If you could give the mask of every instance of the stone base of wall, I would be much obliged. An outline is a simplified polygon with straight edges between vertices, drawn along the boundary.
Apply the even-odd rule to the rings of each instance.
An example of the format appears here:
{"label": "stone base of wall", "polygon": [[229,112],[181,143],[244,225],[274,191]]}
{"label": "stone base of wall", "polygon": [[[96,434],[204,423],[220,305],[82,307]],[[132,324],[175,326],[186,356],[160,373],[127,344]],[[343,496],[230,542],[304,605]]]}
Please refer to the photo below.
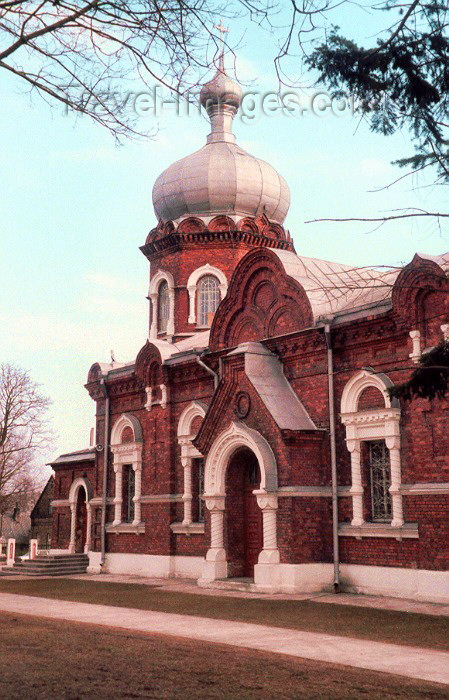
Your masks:
{"label": "stone base of wall", "polygon": [[449,571],[433,571],[429,570],[371,566],[347,564],[341,564],[340,568],[342,589],[349,592],[405,598],[429,602],[444,603],[449,604]]}
{"label": "stone base of wall", "polygon": [[[449,572],[346,564],[341,564],[341,591],[402,598],[439,603],[449,603]],[[256,592],[296,594],[322,592],[331,592],[333,588],[333,565],[329,563],[312,563],[308,564],[259,564],[255,566],[255,577],[250,589]],[[108,553],[102,572],[107,573],[162,578],[181,577],[195,580],[200,579],[203,586],[214,587],[215,581],[203,581],[205,559],[200,557],[149,555]],[[90,551],[88,573],[100,573],[100,553]],[[67,550],[52,550],[52,553],[65,553]],[[230,584],[233,579],[226,579]]]}
{"label": "stone base of wall", "polygon": [[100,552],[89,552],[89,562],[88,573],[107,573],[162,578],[179,577],[197,579],[201,574],[204,562],[204,557],[188,556],[144,555],[139,554],[107,553],[104,567],[100,570]]}

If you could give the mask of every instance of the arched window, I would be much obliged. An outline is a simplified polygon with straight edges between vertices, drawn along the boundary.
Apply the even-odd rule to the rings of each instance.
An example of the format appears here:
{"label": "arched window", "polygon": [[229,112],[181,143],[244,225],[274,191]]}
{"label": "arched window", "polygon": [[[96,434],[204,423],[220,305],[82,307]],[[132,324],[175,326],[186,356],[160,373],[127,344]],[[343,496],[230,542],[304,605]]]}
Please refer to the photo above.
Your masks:
{"label": "arched window", "polygon": [[387,389],[392,386],[391,380],[385,375],[366,370],[362,370],[348,381],[343,391],[341,402],[341,419],[346,428],[346,444],[351,456],[351,492],[353,504],[352,526],[361,527],[367,522],[388,522],[394,527],[402,527],[404,522],[401,489],[400,420],[401,411],[396,400],[390,400]]}
{"label": "arched window", "polygon": [[207,275],[199,279],[197,293],[197,313],[198,325],[202,327],[211,327],[213,316],[218,307],[220,300],[219,281],[214,275]]}
{"label": "arched window", "polygon": [[158,293],[158,311],[157,315],[158,325],[158,333],[167,332],[167,328],[170,314],[169,297],[169,291],[168,284],[164,279],[159,286]]}

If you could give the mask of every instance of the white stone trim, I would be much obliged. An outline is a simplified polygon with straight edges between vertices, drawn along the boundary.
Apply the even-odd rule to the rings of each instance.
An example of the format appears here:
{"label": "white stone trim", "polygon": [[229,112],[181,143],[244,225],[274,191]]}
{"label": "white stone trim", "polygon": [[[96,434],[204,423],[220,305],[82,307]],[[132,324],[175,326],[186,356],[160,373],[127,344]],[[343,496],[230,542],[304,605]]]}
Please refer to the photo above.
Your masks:
{"label": "white stone trim", "polygon": [[86,540],[84,548],[85,553],[89,552],[91,544],[91,518],[92,516],[90,500],[92,496],[92,488],[90,483],[85,477],[79,477],[73,481],[70,487],[68,503],[70,507],[71,515],[70,541],[69,546],[69,553],[75,553],[76,543],[76,511],[79,489],[84,487],[85,495],[85,504],[87,511],[86,536]]}
{"label": "white stone trim", "polygon": [[225,474],[230,459],[237,450],[242,447],[247,447],[254,453],[258,461],[261,474],[260,489],[269,492],[276,492],[278,487],[277,476],[277,466],[274,454],[267,440],[258,432],[237,421],[233,421],[228,428],[217,437],[210,449],[205,464],[205,493],[209,496],[225,496]]}
{"label": "white stone trim", "polygon": [[178,422],[177,436],[181,451],[181,461],[184,471],[184,488],[183,497],[184,507],[183,526],[189,526],[192,522],[192,461],[193,459],[202,457],[201,453],[193,446],[192,442],[195,437],[191,427],[193,420],[197,417],[204,418],[207,408],[205,404],[200,401],[192,401],[183,411]]}
{"label": "white stone trim", "polygon": [[409,355],[409,358],[416,364],[418,363],[421,357],[422,352],[421,347],[421,334],[419,330],[410,330],[409,335],[412,340],[412,351]]}
{"label": "white stone trim", "polygon": [[332,495],[331,487],[309,486],[289,486],[287,487],[279,487],[277,494],[279,498],[284,497],[331,497]]}
{"label": "white stone trim", "polygon": [[133,523],[122,523],[116,526],[112,524],[106,524],[106,531],[110,533],[123,534],[145,534],[145,526],[143,522],[135,526]]}
{"label": "white stone trim", "polygon": [[393,527],[387,523],[364,523],[360,526],[356,527],[349,523],[340,523],[338,530],[339,536],[348,536],[360,539],[368,537],[393,538],[398,540],[407,539],[419,539],[418,527],[418,523],[408,523],[398,527]]}
{"label": "white stone trim", "polygon": [[430,483],[402,484],[400,489],[402,494],[406,496],[427,495],[427,496],[438,495],[449,495],[449,483],[438,483],[432,482]]}
{"label": "white stone trim", "polygon": [[210,547],[207,553],[201,581],[205,583],[218,579],[227,577],[227,565],[223,531],[225,503],[225,476],[230,460],[235,452],[242,447],[248,447],[257,458],[261,475],[260,489],[254,491],[259,506],[263,511],[263,548],[258,561],[261,566],[272,568],[279,563],[279,552],[276,539],[277,529],[277,464],[272,450],[266,439],[257,431],[249,428],[242,422],[234,422],[217,437],[208,454],[205,465],[205,491],[204,498],[211,515],[211,538]]}
{"label": "white stone trim", "polygon": [[56,508],[69,507],[70,503],[69,499],[59,499],[55,500],[52,500],[50,503],[51,507]]}
{"label": "white stone trim", "polygon": [[[391,381],[385,374],[375,374],[363,369],[348,381],[343,391],[341,402],[341,419],[346,428],[346,444],[351,456],[351,493],[353,501],[353,512],[352,525],[357,528],[364,524],[363,511],[363,492],[361,466],[361,442],[373,440],[384,440],[390,454],[390,464],[391,482],[390,491],[392,498],[392,516],[391,527],[401,527],[404,523],[401,489],[400,428],[400,420],[401,412],[396,401],[391,402],[387,389],[393,385]],[[385,407],[364,411],[358,411],[358,402],[363,391],[370,386],[377,388],[384,397]]]}
{"label": "white stone trim", "polygon": [[205,530],[205,524],[202,522],[192,523],[185,525],[181,522],[175,522],[170,525],[171,531],[176,534],[185,534],[189,535],[196,534],[204,534]]}
{"label": "white stone trim", "polygon": [[197,323],[196,301],[197,287],[199,280],[206,275],[211,275],[216,277],[219,281],[220,301],[222,301],[227,294],[228,284],[227,279],[223,271],[208,263],[192,272],[187,281],[187,289],[189,297],[189,312],[188,323],[193,324]]}
{"label": "white stone trim", "polygon": [[420,569],[410,569],[398,567],[386,567],[349,564],[342,563],[340,567],[341,581],[344,590],[372,595],[380,595],[447,604],[449,600],[449,571],[435,571]]}
{"label": "white stone trim", "polygon": [[160,503],[177,502],[182,502],[182,494],[152,494],[150,495],[142,495],[140,500],[142,504]]}
{"label": "white stone trim", "polygon": [[166,281],[168,286],[169,300],[169,316],[166,335],[170,343],[175,332],[174,320],[175,314],[175,287],[173,275],[169,272],[164,270],[159,270],[154,277],[151,278],[148,295],[152,305],[152,320],[150,330],[150,339],[157,339],[158,335],[158,297],[159,287],[162,281]]}
{"label": "white stone trim", "polygon": [[[134,519],[132,524],[135,528],[141,524],[141,484],[142,462],[142,432],[140,424],[137,418],[130,414],[122,414],[119,419],[115,423],[111,433],[111,451],[113,454],[113,468],[115,475],[115,496],[113,500],[114,508],[114,519],[112,526],[116,528],[122,524],[122,486],[123,466],[127,464],[131,465],[135,474],[135,494],[133,498],[134,506]],[[121,443],[121,438],[123,431],[127,426],[132,429],[135,441],[128,443]]]}
{"label": "white stone trim", "polygon": [[[101,569],[103,573],[117,574],[159,578],[182,578],[197,579],[201,574],[204,558],[197,556],[187,556],[151,555],[120,553],[106,553],[104,565]],[[90,552],[88,573],[100,573],[100,558],[100,552]]]}

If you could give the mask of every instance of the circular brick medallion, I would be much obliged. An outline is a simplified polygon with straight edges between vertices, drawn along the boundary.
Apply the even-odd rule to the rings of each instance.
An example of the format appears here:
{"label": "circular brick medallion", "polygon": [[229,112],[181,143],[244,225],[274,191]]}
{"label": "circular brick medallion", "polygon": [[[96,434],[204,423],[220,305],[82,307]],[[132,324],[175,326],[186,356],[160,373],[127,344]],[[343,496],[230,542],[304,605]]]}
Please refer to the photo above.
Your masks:
{"label": "circular brick medallion", "polygon": [[236,415],[240,418],[245,418],[249,414],[251,406],[251,400],[249,394],[243,391],[237,394],[235,404],[235,409]]}

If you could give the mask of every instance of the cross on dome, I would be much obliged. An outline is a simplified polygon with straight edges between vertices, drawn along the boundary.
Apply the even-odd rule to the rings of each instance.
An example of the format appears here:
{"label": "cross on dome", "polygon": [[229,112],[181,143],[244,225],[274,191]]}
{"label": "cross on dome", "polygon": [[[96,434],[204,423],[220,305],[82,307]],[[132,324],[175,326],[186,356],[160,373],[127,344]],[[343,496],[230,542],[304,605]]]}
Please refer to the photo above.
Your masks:
{"label": "cross on dome", "polygon": [[224,46],[225,44],[224,39],[224,35],[229,32],[229,29],[223,26],[223,20],[220,20],[220,22],[218,25],[214,25],[214,28],[220,32],[220,48],[219,65],[219,69],[223,72],[225,71],[224,66]]}

